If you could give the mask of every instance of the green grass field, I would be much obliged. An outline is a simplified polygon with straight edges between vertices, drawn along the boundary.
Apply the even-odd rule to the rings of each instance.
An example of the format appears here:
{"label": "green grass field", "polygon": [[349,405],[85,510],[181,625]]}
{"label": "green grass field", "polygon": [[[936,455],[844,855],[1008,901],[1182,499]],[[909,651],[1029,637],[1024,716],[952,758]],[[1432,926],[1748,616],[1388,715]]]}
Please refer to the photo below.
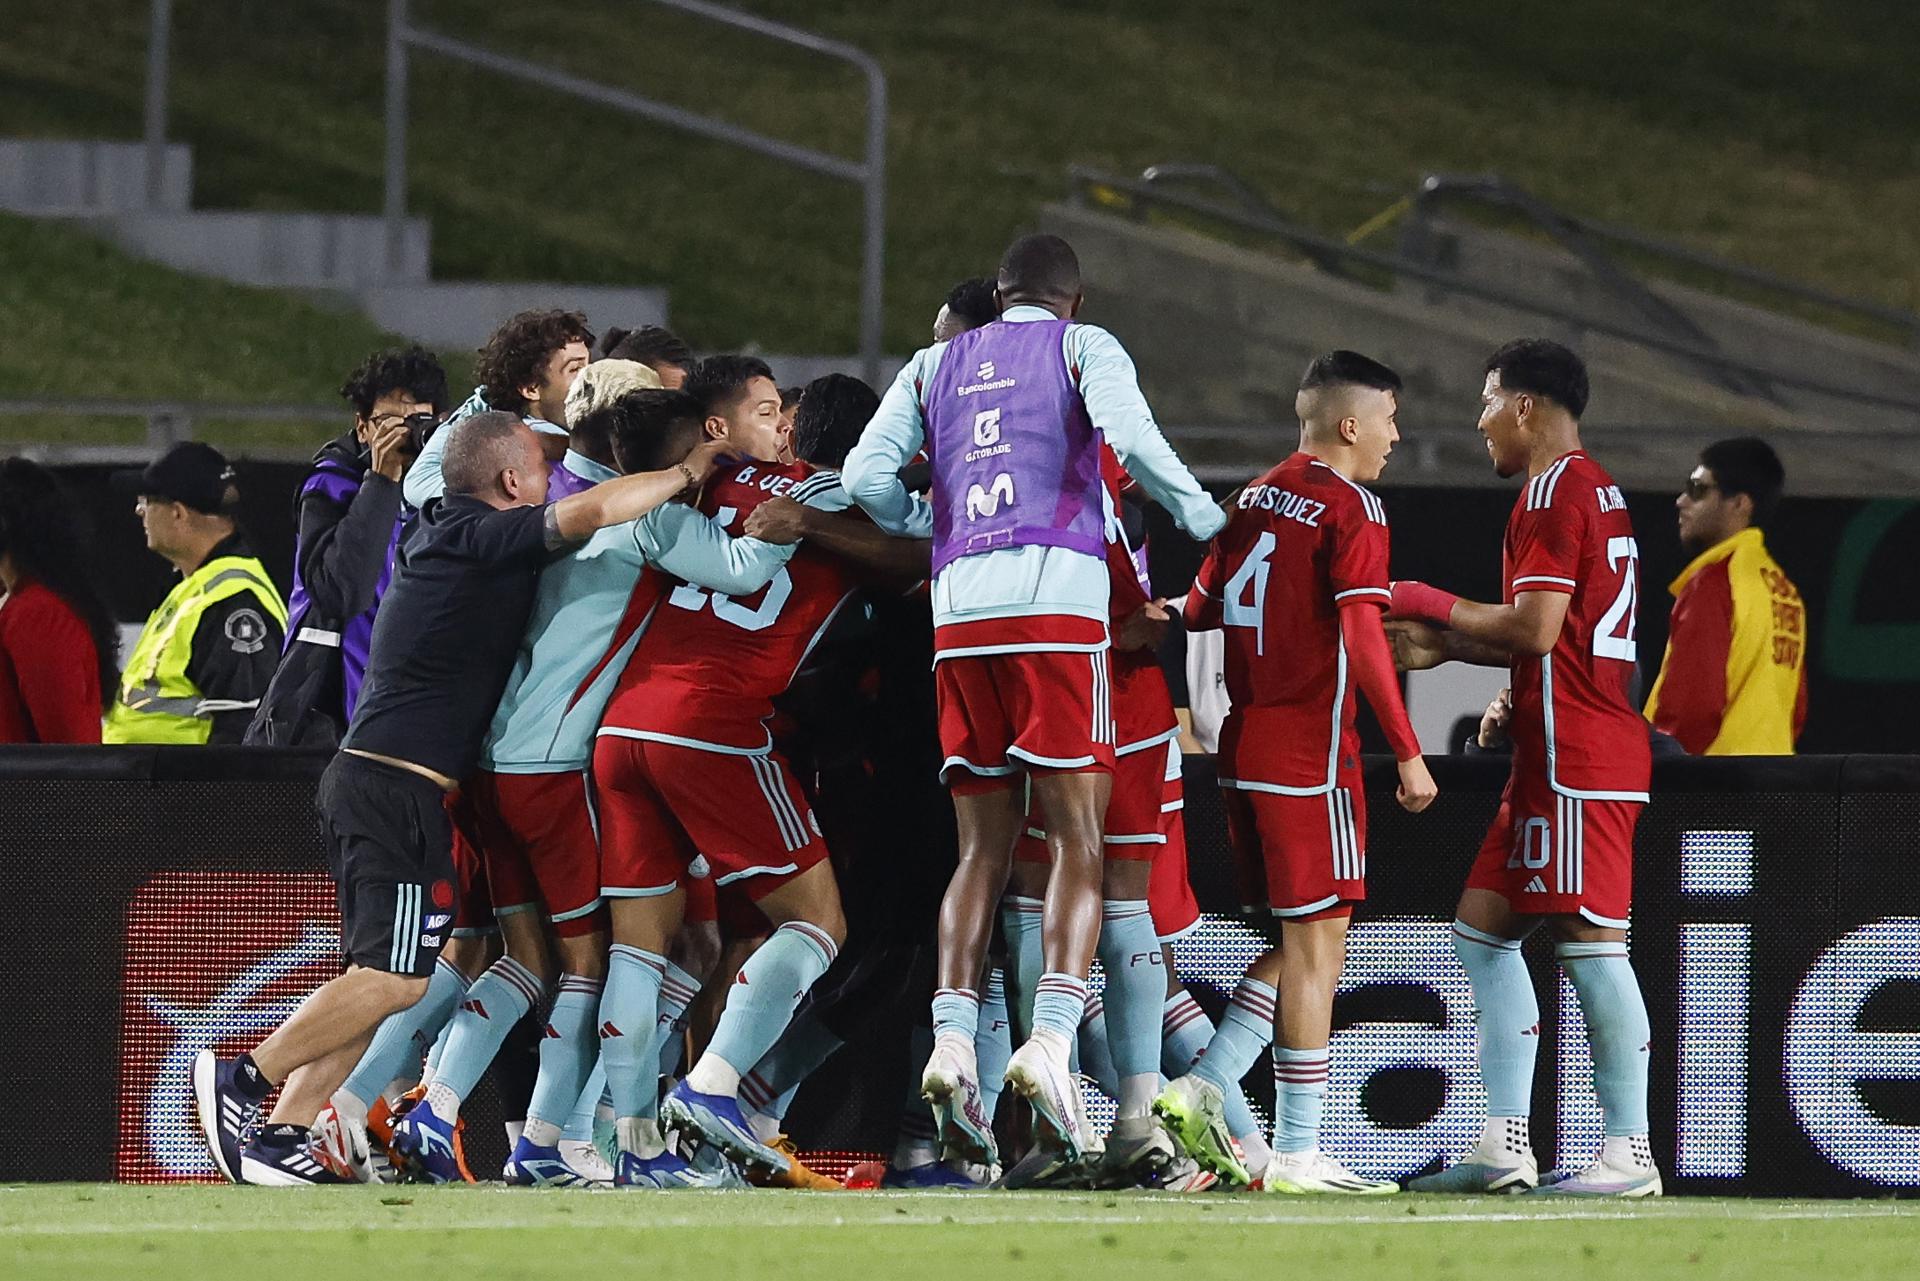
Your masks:
{"label": "green grass field", "polygon": [[995,1278],[1397,1278],[1557,1275],[1583,1278],[1861,1278],[1909,1275],[1920,1248],[1920,1203],[1767,1201],[1677,1198],[1658,1202],[1561,1204],[1517,1199],[1475,1201],[1404,1197],[1361,1202],[1221,1195],[926,1193],[537,1193],[485,1187],[281,1191],[208,1187],[0,1186],[0,1276],[11,1278],[384,1277],[478,1279],[554,1275],[778,1279],[914,1277],[916,1281],[980,1281]]}

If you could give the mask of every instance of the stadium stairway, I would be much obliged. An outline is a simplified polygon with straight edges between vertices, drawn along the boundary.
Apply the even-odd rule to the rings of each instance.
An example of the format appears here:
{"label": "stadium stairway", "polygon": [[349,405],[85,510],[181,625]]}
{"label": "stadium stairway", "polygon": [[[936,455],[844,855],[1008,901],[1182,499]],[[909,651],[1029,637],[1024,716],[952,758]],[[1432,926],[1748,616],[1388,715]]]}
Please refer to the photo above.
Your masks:
{"label": "stadium stairway", "polygon": [[[1074,201],[1046,206],[1039,223],[1075,243],[1090,283],[1085,318],[1125,334],[1154,408],[1198,473],[1213,480],[1239,479],[1271,461],[1276,439],[1291,440],[1293,382],[1311,357],[1336,345],[1364,350],[1394,366],[1407,381],[1399,417],[1406,441],[1389,474],[1395,484],[1485,485],[1495,482],[1476,431],[1483,360],[1501,341],[1535,333],[1569,343],[1588,360],[1594,388],[1586,436],[1625,487],[1671,488],[1692,469],[1698,449],[1712,438],[1764,434],[1781,453],[1798,494],[1920,495],[1920,352],[1852,336],[1767,309],[1663,282],[1646,286],[1723,353],[1763,373],[1736,377],[1620,333],[1643,326],[1569,254],[1520,236],[1455,221],[1427,221],[1422,258],[1396,253],[1391,261],[1423,265],[1450,279],[1483,284],[1497,299],[1373,263],[1339,264],[1332,242],[1280,253],[1227,218],[1189,217],[1202,205],[1169,200],[1170,217],[1154,206],[1163,196],[1131,180],[1081,174]],[[1790,385],[1795,380],[1844,389],[1844,396]]]}
{"label": "stadium stairway", "polygon": [[431,229],[428,219],[408,218],[399,268],[389,265],[384,222],[374,215],[194,209],[191,203],[192,148],[168,144],[156,201],[148,202],[146,150],[142,144],[99,141],[0,140],[0,209],[80,223],[142,257],[174,268],[249,285],[297,290],[362,311],[381,327],[436,347],[477,347],[502,316],[530,307],[566,307],[630,326],[666,323],[666,298],[663,289],[554,282],[437,281],[430,276]]}

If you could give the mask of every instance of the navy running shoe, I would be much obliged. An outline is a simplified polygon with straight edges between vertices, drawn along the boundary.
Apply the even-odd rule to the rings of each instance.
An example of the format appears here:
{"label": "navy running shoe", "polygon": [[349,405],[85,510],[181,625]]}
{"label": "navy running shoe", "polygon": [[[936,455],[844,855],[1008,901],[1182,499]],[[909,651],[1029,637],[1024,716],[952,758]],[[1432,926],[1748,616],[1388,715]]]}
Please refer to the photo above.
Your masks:
{"label": "navy running shoe", "polygon": [[908,1168],[889,1167],[881,1182],[881,1187],[889,1189],[907,1189],[934,1190],[951,1188],[960,1189],[975,1189],[985,1186],[960,1170],[956,1170],[942,1160]]}
{"label": "navy running shoe", "polygon": [[740,1163],[760,1166],[776,1174],[785,1174],[789,1167],[789,1158],[755,1138],[734,1097],[695,1092],[684,1079],[670,1093],[660,1106],[660,1118],[663,1125],[694,1136]]}
{"label": "navy running shoe", "polygon": [[454,1123],[439,1118],[426,1100],[422,1099],[394,1125],[392,1146],[407,1177],[416,1182],[448,1183],[465,1181],[465,1175],[455,1147]]}
{"label": "navy running shoe", "polygon": [[192,1066],[191,1086],[199,1128],[210,1155],[219,1173],[230,1182],[241,1183],[242,1157],[259,1117],[260,1102],[240,1086],[236,1076],[239,1060],[220,1060],[211,1050],[202,1050],[195,1055]]}
{"label": "navy running shoe", "polygon": [[241,1181],[249,1185],[289,1187],[344,1184],[350,1182],[324,1167],[313,1151],[311,1134],[305,1127],[282,1124],[263,1127],[244,1151],[240,1164]]}

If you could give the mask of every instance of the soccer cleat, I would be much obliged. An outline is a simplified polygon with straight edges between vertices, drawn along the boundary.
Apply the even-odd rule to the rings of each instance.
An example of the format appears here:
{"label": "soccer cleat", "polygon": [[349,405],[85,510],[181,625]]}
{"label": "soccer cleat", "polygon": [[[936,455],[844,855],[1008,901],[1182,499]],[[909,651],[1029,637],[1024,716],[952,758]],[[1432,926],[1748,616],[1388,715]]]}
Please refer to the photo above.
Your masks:
{"label": "soccer cleat", "polygon": [[467,1169],[457,1146],[458,1138],[455,1126],[434,1114],[431,1104],[422,1099],[394,1127],[393,1147],[397,1166],[409,1181],[439,1183],[475,1181]]}
{"label": "soccer cleat", "polygon": [[1528,1193],[1537,1196],[1642,1198],[1663,1196],[1663,1182],[1657,1166],[1629,1167],[1618,1166],[1602,1158],[1579,1172],[1552,1172]]}
{"label": "soccer cleat", "polygon": [[769,1147],[788,1159],[788,1170],[783,1174],[773,1174],[756,1167],[748,1171],[749,1181],[755,1186],[799,1190],[832,1191],[846,1190],[843,1184],[810,1168],[800,1160],[795,1145],[789,1136],[781,1133],[769,1142]]}
{"label": "soccer cleat", "polygon": [[661,1123],[715,1148],[738,1163],[761,1166],[776,1175],[786,1175],[791,1164],[786,1156],[756,1139],[740,1111],[737,1099],[727,1096],[699,1093],[683,1079],[663,1100],[660,1107]]}
{"label": "soccer cleat", "polygon": [[921,1095],[932,1107],[937,1135],[945,1153],[971,1163],[989,1165],[998,1160],[997,1144],[993,1134],[992,1119],[986,1112],[977,1077],[977,1067],[956,1044],[937,1041],[922,1076]]}
{"label": "soccer cleat", "polygon": [[1068,1159],[1063,1151],[1050,1144],[1038,1144],[991,1185],[996,1188],[1008,1190],[1041,1189],[1055,1190],[1086,1189],[1092,1187],[1084,1161]]}
{"label": "soccer cleat", "polygon": [[240,1163],[241,1182],[252,1185],[289,1187],[344,1184],[351,1181],[330,1170],[316,1158],[308,1132],[303,1128],[290,1125],[273,1125],[265,1128],[245,1150]]}
{"label": "soccer cleat", "polygon": [[1204,1168],[1183,1153],[1176,1153],[1172,1162],[1161,1174],[1156,1185],[1162,1191],[1181,1193],[1192,1193],[1209,1191],[1222,1185],[1218,1175]]}
{"label": "soccer cleat", "polygon": [[238,1060],[220,1060],[208,1049],[195,1054],[192,1066],[191,1088],[202,1138],[219,1173],[230,1182],[241,1182],[242,1155],[258,1117],[260,1106],[238,1090],[234,1077]]}
{"label": "soccer cleat", "polygon": [[1090,1170],[1095,1186],[1100,1188],[1159,1187],[1167,1172],[1181,1154],[1159,1120],[1151,1116],[1118,1120],[1107,1137],[1105,1150],[1097,1167]]}
{"label": "soccer cleat", "polygon": [[1219,1088],[1202,1077],[1189,1073],[1170,1082],[1153,1102],[1153,1113],[1164,1121],[1174,1142],[1201,1167],[1210,1171],[1232,1187],[1244,1187],[1251,1183],[1251,1177],[1239,1157],[1224,1119],[1224,1098]]}
{"label": "soccer cleat", "polygon": [[977,1189],[986,1185],[971,1176],[964,1167],[957,1169],[946,1161],[937,1161],[926,1164],[907,1168],[888,1167],[878,1186],[889,1189],[940,1190],[947,1189]]}
{"label": "soccer cleat", "polygon": [[1265,1192],[1295,1195],[1312,1194],[1328,1194],[1358,1196],[1380,1196],[1398,1193],[1400,1189],[1396,1182],[1367,1179],[1348,1170],[1326,1155],[1317,1151],[1308,1153],[1276,1153],[1263,1171],[1263,1187]]}
{"label": "soccer cleat", "polygon": [[1082,1109],[1081,1094],[1077,1078],[1036,1039],[1030,1039],[1011,1056],[1005,1077],[1007,1084],[1029,1103],[1033,1110],[1036,1129],[1050,1131],[1057,1141],[1062,1159],[1070,1164],[1077,1164],[1087,1158],[1094,1147]]}
{"label": "soccer cleat", "polygon": [[560,1157],[575,1172],[590,1182],[603,1185],[611,1184],[613,1177],[613,1167],[593,1142],[562,1138],[557,1145]]}
{"label": "soccer cleat", "polygon": [[364,1126],[341,1115],[330,1102],[319,1111],[313,1127],[313,1155],[322,1165],[345,1181],[357,1183],[371,1183],[377,1181],[368,1132]]}
{"label": "soccer cleat", "polygon": [[1467,1159],[1436,1173],[1412,1179],[1406,1185],[1406,1190],[1415,1193],[1458,1194],[1518,1194],[1533,1190],[1539,1181],[1538,1166],[1531,1152],[1521,1162],[1495,1164],[1477,1159],[1479,1153],[1470,1153]]}
{"label": "soccer cleat", "polygon": [[594,1180],[570,1163],[557,1146],[547,1147],[536,1146],[523,1137],[516,1144],[502,1172],[503,1181],[510,1186],[533,1187],[579,1187],[602,1186],[609,1180]]}
{"label": "soccer cleat", "polygon": [[724,1171],[700,1169],[676,1153],[668,1150],[650,1158],[643,1158],[629,1152],[618,1152],[613,1181],[614,1186],[623,1188],[682,1189],[715,1189],[743,1186],[736,1178],[730,1179]]}

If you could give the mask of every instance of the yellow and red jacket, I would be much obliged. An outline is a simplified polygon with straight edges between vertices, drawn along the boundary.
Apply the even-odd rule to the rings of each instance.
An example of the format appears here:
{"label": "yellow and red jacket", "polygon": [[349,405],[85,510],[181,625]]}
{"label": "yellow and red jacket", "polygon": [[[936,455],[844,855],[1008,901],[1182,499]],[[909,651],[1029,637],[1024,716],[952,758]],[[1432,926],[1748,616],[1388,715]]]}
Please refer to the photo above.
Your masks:
{"label": "yellow and red jacket", "polygon": [[1697,556],[1669,586],[1675,599],[1663,664],[1644,711],[1649,721],[1695,755],[1790,755],[1806,718],[1806,611],[1800,593],[1768,553],[1761,530],[1749,527]]}

